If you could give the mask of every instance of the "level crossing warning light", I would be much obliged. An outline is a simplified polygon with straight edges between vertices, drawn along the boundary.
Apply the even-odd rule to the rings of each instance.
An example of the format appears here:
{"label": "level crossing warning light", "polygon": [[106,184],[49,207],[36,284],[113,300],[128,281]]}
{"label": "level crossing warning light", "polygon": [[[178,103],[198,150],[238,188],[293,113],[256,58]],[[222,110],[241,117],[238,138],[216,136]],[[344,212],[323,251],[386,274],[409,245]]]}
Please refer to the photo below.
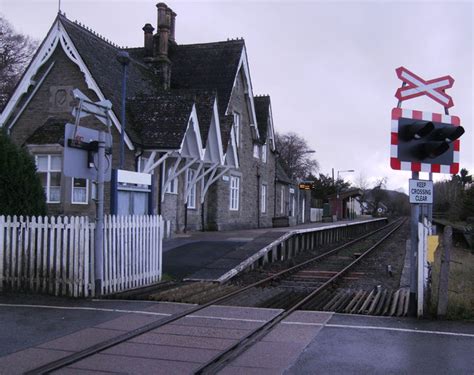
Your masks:
{"label": "level crossing warning light", "polygon": [[399,108],[393,108],[392,113],[391,138],[391,169],[419,172],[443,173],[456,174],[459,170],[459,164],[460,138],[464,132],[464,128],[460,124],[459,117]]}

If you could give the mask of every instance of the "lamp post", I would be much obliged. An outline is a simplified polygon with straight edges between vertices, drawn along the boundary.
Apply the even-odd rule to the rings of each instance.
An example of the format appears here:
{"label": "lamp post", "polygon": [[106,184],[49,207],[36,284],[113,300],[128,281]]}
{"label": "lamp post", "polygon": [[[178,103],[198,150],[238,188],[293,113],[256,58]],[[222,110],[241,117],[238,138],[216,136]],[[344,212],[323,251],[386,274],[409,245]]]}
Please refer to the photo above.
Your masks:
{"label": "lamp post", "polygon": [[[337,220],[339,217],[339,188],[336,182],[336,214]],[[339,178],[340,173],[351,173],[355,171],[356,170],[350,169],[346,170],[338,170],[337,173],[337,180],[338,182]]]}
{"label": "lamp post", "polygon": [[123,68],[122,85],[121,122],[122,130],[121,128],[120,151],[120,161],[119,168],[122,169],[124,168],[124,148],[125,138],[126,120],[125,116],[126,98],[126,90],[127,72],[127,68],[130,62],[129,52],[124,51],[120,51],[116,57],[117,61],[121,64]]}

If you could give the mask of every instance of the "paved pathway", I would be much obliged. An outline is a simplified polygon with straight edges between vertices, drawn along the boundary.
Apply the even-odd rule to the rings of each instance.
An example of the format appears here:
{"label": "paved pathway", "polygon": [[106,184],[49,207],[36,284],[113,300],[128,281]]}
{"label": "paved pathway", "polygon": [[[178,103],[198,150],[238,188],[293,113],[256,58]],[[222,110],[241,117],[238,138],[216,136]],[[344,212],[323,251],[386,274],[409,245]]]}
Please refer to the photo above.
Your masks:
{"label": "paved pathway", "polygon": [[[291,315],[266,336],[222,370],[220,374],[379,374],[474,374],[474,369],[474,323],[426,321],[422,320],[346,315],[321,312],[307,312],[299,311]],[[97,343],[159,320],[178,312],[190,309],[193,305],[153,302],[102,300],[76,301],[44,297],[2,297],[0,299],[0,317],[2,327],[0,353],[0,374],[19,374],[53,360],[63,357]],[[57,374],[189,374],[251,330],[261,326],[281,310],[217,306],[212,306],[165,326],[161,327],[73,364]]]}

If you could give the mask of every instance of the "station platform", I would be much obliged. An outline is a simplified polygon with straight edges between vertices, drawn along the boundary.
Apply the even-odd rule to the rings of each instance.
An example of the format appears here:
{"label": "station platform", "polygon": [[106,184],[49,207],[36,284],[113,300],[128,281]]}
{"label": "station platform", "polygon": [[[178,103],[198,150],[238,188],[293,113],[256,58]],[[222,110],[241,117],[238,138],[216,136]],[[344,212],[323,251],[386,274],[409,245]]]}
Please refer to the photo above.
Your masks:
{"label": "station platform", "polygon": [[310,223],[291,227],[254,229],[216,232],[194,232],[163,241],[163,273],[169,277],[192,281],[210,281],[225,282],[239,273],[259,262],[265,262],[291,256],[300,251],[310,247],[318,241],[322,243],[331,243],[343,238],[348,231],[369,225],[378,225],[387,220],[384,218],[357,218],[359,219],[325,223]]}
{"label": "station platform", "polygon": [[[472,350],[474,343],[474,324],[466,322],[428,321],[413,319],[347,315],[328,312],[297,311],[278,324],[265,336],[218,372],[225,375],[246,374],[416,374],[440,373],[472,374],[474,370]],[[158,302],[106,300],[76,300],[46,297],[0,297],[0,320],[2,324],[2,339],[0,343],[0,374],[20,374],[90,347],[104,341],[166,318],[175,313],[191,310],[195,305]],[[211,306],[166,325],[157,328],[71,364],[55,373],[62,374],[192,374],[205,363],[253,330],[275,317],[282,310],[226,306]]]}

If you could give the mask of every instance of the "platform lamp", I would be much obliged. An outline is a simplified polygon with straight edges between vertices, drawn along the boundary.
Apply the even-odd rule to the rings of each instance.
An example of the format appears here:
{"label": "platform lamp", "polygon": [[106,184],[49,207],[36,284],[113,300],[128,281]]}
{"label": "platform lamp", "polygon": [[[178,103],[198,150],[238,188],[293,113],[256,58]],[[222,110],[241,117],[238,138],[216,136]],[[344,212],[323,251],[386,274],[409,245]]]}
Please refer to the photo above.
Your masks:
{"label": "platform lamp", "polygon": [[127,74],[127,70],[130,60],[129,53],[125,51],[119,51],[116,57],[117,61],[121,64],[123,68],[122,83],[121,120],[122,132],[121,130],[120,149],[120,161],[119,168],[123,170],[125,157],[124,152],[126,121],[125,111],[126,107],[126,88]]}

